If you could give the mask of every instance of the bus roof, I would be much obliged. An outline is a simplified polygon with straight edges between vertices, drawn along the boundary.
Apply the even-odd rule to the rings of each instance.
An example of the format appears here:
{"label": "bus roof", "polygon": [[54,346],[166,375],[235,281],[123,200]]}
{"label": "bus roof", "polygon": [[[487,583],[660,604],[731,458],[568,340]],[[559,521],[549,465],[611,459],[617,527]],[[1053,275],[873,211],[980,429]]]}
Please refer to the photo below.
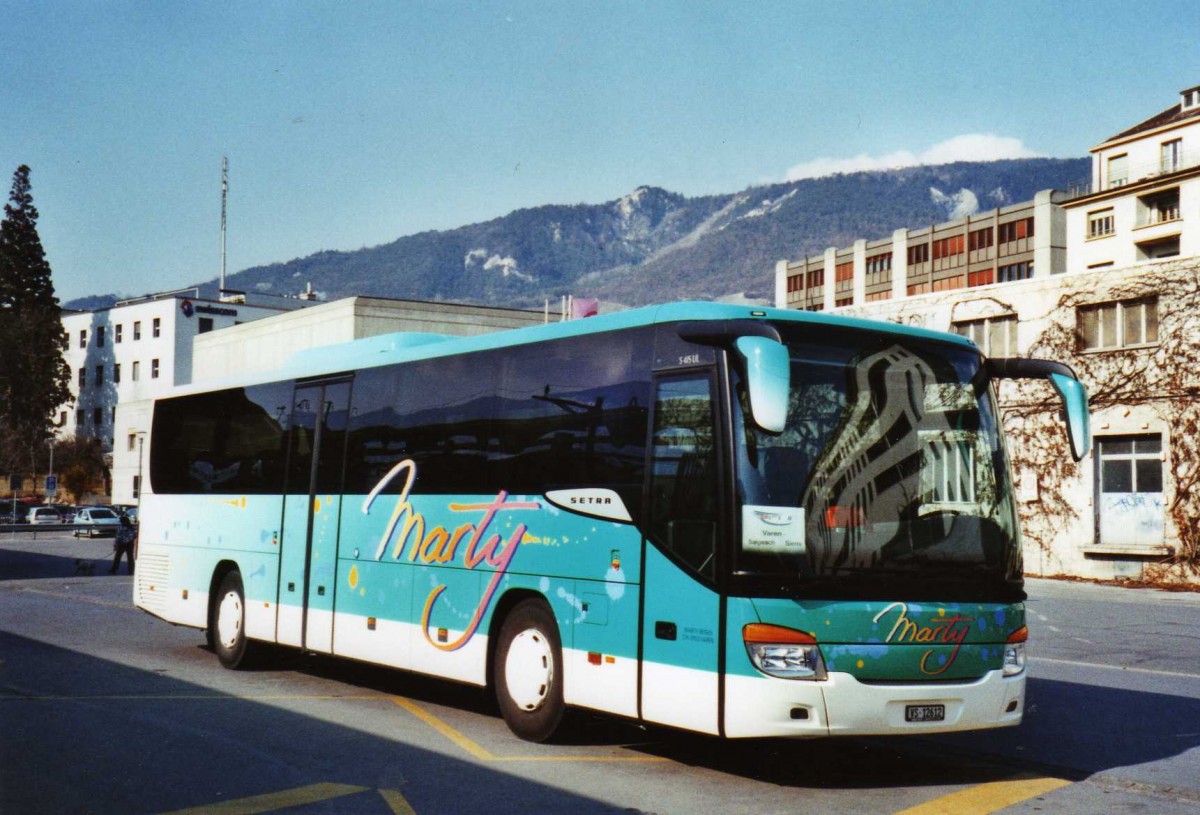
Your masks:
{"label": "bus roof", "polygon": [[768,321],[844,327],[954,343],[976,349],[969,340],[957,335],[899,324],[808,311],[706,302],[677,302],[617,312],[588,318],[513,329],[467,337],[415,332],[397,332],[298,351],[278,370],[254,373],[225,380],[191,384],[175,389],[170,395],[289,379],[308,378],[420,359],[514,346],[550,340],[687,320],[761,319]]}

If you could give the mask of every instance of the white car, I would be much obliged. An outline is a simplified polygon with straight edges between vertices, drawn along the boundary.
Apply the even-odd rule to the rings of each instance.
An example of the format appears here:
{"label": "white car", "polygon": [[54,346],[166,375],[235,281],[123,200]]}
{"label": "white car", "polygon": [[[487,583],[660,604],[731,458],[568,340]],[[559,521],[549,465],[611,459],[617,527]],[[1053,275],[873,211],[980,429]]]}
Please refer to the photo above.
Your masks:
{"label": "white car", "polygon": [[118,515],[112,509],[105,507],[84,507],[79,509],[74,519],[75,529],[73,533],[76,538],[85,535],[90,538],[98,536],[115,536],[119,523]]}
{"label": "white car", "polygon": [[52,506],[38,506],[30,508],[27,518],[28,524],[60,524],[64,522],[61,514],[58,509]]}

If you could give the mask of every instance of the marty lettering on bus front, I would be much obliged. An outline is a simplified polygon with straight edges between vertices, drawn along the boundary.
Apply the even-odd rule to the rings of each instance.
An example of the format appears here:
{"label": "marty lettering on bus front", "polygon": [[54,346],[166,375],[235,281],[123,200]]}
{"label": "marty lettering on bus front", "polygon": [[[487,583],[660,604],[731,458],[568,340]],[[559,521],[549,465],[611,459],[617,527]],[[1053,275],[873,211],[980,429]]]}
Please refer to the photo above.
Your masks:
{"label": "marty lettering on bus front", "polygon": [[743,505],[742,545],[743,551],[766,553],[802,553],[805,549],[804,509],[795,507],[780,507],[753,505]]}

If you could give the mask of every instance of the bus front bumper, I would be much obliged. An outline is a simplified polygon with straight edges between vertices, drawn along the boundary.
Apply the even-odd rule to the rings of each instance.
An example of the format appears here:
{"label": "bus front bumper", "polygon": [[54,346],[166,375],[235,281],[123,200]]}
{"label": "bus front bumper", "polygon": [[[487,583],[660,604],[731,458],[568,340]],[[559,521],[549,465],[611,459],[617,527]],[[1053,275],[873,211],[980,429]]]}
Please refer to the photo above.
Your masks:
{"label": "bus front bumper", "polygon": [[725,735],[731,738],[777,737],[815,737],[833,735],[886,735],[938,733],[1015,726],[1022,721],[1025,697],[1025,673],[1005,678],[1001,671],[991,671],[976,681],[951,683],[867,684],[846,673],[831,672],[825,681],[786,680],[762,676],[726,676]]}

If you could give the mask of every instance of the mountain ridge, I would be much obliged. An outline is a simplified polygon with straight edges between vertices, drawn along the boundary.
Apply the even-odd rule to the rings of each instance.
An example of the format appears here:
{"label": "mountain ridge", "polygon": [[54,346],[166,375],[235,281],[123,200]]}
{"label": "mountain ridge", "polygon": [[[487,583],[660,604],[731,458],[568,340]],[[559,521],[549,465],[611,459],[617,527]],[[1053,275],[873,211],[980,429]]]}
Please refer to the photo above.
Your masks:
{"label": "mountain ridge", "polygon": [[[632,306],[681,299],[710,299],[740,295],[764,300],[772,297],[775,262],[818,254],[829,246],[846,247],[856,240],[888,238],[896,228],[914,228],[1027,201],[1042,189],[1063,189],[1090,173],[1090,159],[1016,159],[992,162],[969,162],[835,175],[747,188],[741,192],[690,197],[658,187],[640,186],[621,198],[596,204],[547,204],[517,210],[490,220],[446,230],[429,230],[353,251],[326,250],[286,261],[247,268],[227,277],[226,288],[268,294],[295,294],[311,281],[323,300],[356,295],[532,307],[569,293]],[[71,301],[66,307],[94,307],[105,295]],[[216,295],[216,280],[198,284],[205,295]]]}

